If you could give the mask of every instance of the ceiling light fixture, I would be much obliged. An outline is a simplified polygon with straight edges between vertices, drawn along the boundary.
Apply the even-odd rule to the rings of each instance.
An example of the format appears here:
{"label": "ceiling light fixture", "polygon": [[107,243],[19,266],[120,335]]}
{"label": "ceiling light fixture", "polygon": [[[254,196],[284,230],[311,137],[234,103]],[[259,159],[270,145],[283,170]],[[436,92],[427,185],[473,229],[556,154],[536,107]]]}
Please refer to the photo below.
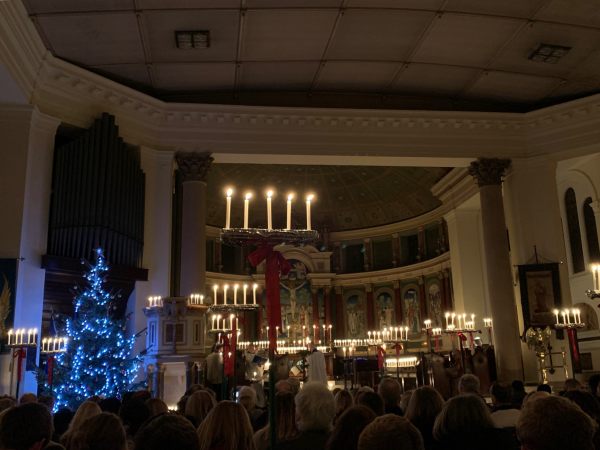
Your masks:
{"label": "ceiling light fixture", "polygon": [[190,31],[175,31],[175,39],[177,48],[182,49],[189,49],[208,48],[210,45],[210,32],[207,30],[195,30]]}
{"label": "ceiling light fixture", "polygon": [[529,60],[538,62],[542,62],[551,64],[555,64],[571,50],[571,47],[562,46],[542,43],[529,55]]}

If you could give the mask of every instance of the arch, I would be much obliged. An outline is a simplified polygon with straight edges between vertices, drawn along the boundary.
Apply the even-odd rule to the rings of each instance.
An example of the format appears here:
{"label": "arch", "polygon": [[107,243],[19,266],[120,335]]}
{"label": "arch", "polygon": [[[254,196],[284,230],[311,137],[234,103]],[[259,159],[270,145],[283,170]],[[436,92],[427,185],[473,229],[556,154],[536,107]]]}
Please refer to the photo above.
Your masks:
{"label": "arch", "polygon": [[574,273],[583,272],[585,269],[583,250],[577,204],[576,194],[573,188],[569,187],[565,192],[564,198],[568,235],[570,245],[572,268]]}
{"label": "arch", "polygon": [[585,228],[585,232],[588,250],[589,261],[593,263],[600,263],[600,247],[598,239],[597,227],[595,215],[591,205],[593,201],[591,197],[587,197],[583,204],[583,216]]}
{"label": "arch", "polygon": [[375,323],[377,324],[376,328],[381,328],[390,327],[395,324],[397,325],[395,318],[395,310],[396,310],[394,289],[385,285],[374,290]]}

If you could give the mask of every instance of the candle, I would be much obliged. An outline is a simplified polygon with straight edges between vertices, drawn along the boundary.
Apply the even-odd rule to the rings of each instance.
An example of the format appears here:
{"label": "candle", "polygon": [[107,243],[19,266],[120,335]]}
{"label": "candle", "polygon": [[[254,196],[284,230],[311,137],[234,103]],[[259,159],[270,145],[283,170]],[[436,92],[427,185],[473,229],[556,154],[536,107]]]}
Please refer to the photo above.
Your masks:
{"label": "candle", "polygon": [[243,286],[243,304],[246,305],[246,299],[248,284],[245,283]]}
{"label": "candle", "polygon": [[239,286],[240,285],[236,284],[234,286],[234,305],[237,305],[237,292],[239,288]]}
{"label": "candle", "polygon": [[215,323],[216,317],[217,316],[213,314],[212,317],[211,329],[216,329]]}
{"label": "candle", "polygon": [[447,328],[449,324],[449,321],[450,313],[448,312],[445,313],[446,328]]}
{"label": "candle", "polygon": [[269,190],[266,195],[267,195],[267,229],[271,230],[272,228],[272,201],[273,191]]}
{"label": "candle", "polygon": [[292,202],[294,195],[293,193],[289,193],[287,197],[287,214],[286,229],[289,230],[291,229],[291,220]]}
{"label": "candle", "polygon": [[233,330],[233,321],[235,316],[233,315],[235,314],[231,314],[230,317],[230,329]]}
{"label": "candle", "polygon": [[306,198],[306,212],[307,230],[311,230],[311,203],[314,198],[314,194],[309,194]]}
{"label": "candle", "polygon": [[254,283],[253,286],[253,304],[256,305],[256,292],[258,285],[259,284]]}
{"label": "candle", "polygon": [[453,327],[455,326],[455,322],[454,322],[456,315],[457,314],[453,313],[451,315],[451,322]]}
{"label": "candle", "polygon": [[230,227],[231,211],[231,197],[233,193],[233,189],[229,188],[226,192],[226,216],[225,229],[229,229]]}
{"label": "candle", "polygon": [[331,342],[332,338],[332,326],[331,324],[327,327],[329,328],[330,340]]}
{"label": "candle", "polygon": [[564,323],[566,326],[567,321],[565,312],[564,309],[561,313],[563,321],[563,325]]}
{"label": "candle", "polygon": [[227,304],[227,292],[229,288],[229,286],[230,285],[226,284],[223,286],[224,294],[224,304]]}
{"label": "candle", "polygon": [[244,228],[246,229],[248,228],[249,210],[249,202],[252,197],[252,193],[248,192],[245,194],[244,205]]}
{"label": "candle", "polygon": [[11,328],[8,332],[8,345],[11,345],[12,343],[13,328],[12,330]]}
{"label": "candle", "polygon": [[[559,313],[558,309],[554,309],[553,312],[555,316],[556,321],[556,325],[559,325]],[[484,319],[484,323],[486,320],[487,319]],[[486,324],[485,326],[487,326]]]}
{"label": "candle", "polygon": [[217,299],[218,291],[219,286],[218,285],[214,285],[213,287],[214,299],[214,305],[218,304],[217,303]]}

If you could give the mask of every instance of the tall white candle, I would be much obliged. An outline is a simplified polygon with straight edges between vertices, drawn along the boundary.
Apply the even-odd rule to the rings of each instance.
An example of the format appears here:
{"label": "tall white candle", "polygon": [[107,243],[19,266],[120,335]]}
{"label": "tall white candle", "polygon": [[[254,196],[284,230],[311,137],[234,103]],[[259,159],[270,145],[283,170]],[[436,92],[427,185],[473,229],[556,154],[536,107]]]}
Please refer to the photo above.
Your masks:
{"label": "tall white candle", "polygon": [[244,284],[243,287],[243,304],[245,305],[247,301],[246,298],[248,285],[246,284]]}
{"label": "tall white candle", "polygon": [[309,194],[306,198],[306,220],[307,224],[306,227],[307,230],[311,230],[311,203],[314,197],[314,195],[313,194]]}
{"label": "tall white candle", "polygon": [[233,192],[232,188],[228,188],[226,194],[226,218],[225,229],[229,229],[230,228],[231,216],[231,199]]}
{"label": "tall white candle", "polygon": [[223,298],[224,304],[227,304],[227,292],[229,288],[229,285],[227,284],[226,283],[223,287],[224,295],[223,293],[224,297]]}
{"label": "tall white candle", "polygon": [[289,193],[287,199],[287,214],[286,229],[289,230],[291,229],[291,220],[292,202],[294,195],[295,194]]}
{"label": "tall white candle", "polygon": [[259,286],[255,283],[253,286],[253,304],[255,305],[257,304],[256,299],[256,291],[258,287]]}
{"label": "tall white candle", "polygon": [[214,303],[216,306],[217,302],[217,298],[219,286],[218,285],[214,285],[213,287],[214,299]]}
{"label": "tall white candle", "polygon": [[237,285],[236,283],[234,286],[234,305],[237,305],[237,294],[239,287],[238,283]]}
{"label": "tall white candle", "polygon": [[212,325],[211,327],[213,330],[216,329],[215,323],[216,319],[216,315],[212,315]]}
{"label": "tall white candle", "polygon": [[272,201],[273,191],[269,190],[267,193],[267,229],[271,230],[272,228]]}
{"label": "tall white candle", "polygon": [[[555,316],[557,326],[559,323],[559,313],[558,309],[554,309],[553,312]],[[484,321],[485,323],[485,318]]]}
{"label": "tall white candle", "polygon": [[245,194],[244,207],[244,228],[246,229],[248,228],[249,212],[249,202],[252,196],[253,195],[249,192]]}

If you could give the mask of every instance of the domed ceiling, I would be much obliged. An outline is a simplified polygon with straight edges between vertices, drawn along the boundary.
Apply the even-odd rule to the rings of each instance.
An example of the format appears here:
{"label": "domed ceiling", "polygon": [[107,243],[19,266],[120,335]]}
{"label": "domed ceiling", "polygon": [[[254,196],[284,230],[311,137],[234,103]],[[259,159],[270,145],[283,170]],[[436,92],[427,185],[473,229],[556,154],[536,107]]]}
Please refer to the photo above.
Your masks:
{"label": "domed ceiling", "polygon": [[430,193],[430,188],[449,172],[450,168],[336,166],[225,164],[213,164],[207,179],[207,224],[224,227],[226,206],[225,193],[226,187],[233,187],[235,191],[232,201],[231,227],[241,227],[243,223],[243,194],[248,191],[254,192],[250,207],[249,221],[251,227],[266,228],[266,191],[271,188],[275,193],[273,200],[273,228],[284,228],[286,221],[286,201],[288,192],[295,192],[292,214],[293,228],[306,228],[306,214],[305,195],[313,192],[315,196],[311,210],[313,228],[339,231],[377,226],[400,221],[423,214],[439,206],[441,202]]}

